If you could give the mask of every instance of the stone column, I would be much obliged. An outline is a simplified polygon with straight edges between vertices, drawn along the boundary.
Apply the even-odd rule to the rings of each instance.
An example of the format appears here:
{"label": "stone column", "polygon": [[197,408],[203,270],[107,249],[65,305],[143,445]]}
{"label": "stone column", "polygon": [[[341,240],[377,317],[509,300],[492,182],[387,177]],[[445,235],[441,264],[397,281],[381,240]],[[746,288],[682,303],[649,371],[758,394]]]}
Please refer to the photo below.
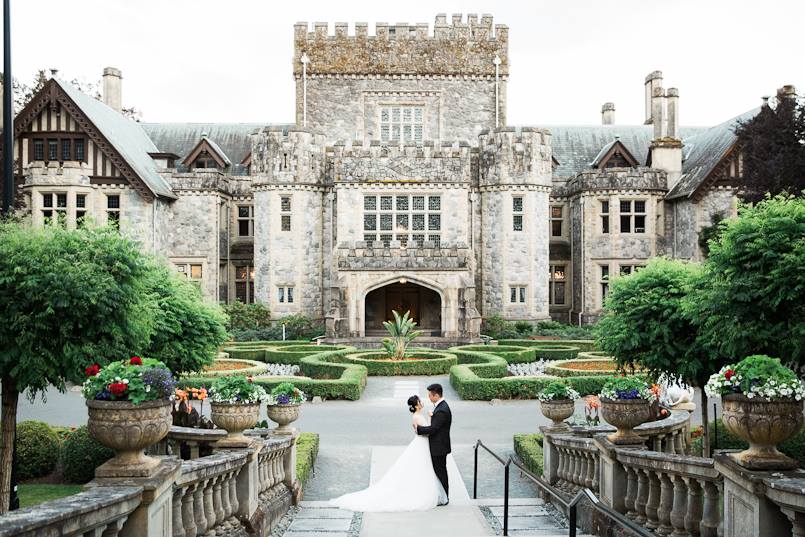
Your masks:
{"label": "stone column", "polygon": [[259,447],[256,440],[253,446],[248,448],[247,462],[241,469],[237,477],[237,510],[236,514],[241,518],[249,520],[258,507],[259,485],[258,462]]}
{"label": "stone column", "polygon": [[557,449],[552,441],[552,437],[550,434],[546,434],[546,427],[540,427],[541,431],[544,435],[543,440],[543,477],[552,485],[558,481],[559,477],[559,454]]}
{"label": "stone column", "polygon": [[293,440],[291,445],[286,452],[283,459],[284,478],[284,482],[292,493],[294,505],[298,504],[301,498],[301,485],[298,480],[296,472],[297,458],[297,454],[296,443],[300,433],[294,429],[293,436]]}
{"label": "stone column", "polygon": [[[593,438],[599,454],[599,470],[600,480],[598,484],[600,498],[607,505],[622,513],[633,510],[636,491],[636,480],[633,473],[628,473],[620,463],[614,457],[614,446],[603,436]],[[628,497],[631,491],[631,498]],[[631,489],[628,484],[632,485]]]}

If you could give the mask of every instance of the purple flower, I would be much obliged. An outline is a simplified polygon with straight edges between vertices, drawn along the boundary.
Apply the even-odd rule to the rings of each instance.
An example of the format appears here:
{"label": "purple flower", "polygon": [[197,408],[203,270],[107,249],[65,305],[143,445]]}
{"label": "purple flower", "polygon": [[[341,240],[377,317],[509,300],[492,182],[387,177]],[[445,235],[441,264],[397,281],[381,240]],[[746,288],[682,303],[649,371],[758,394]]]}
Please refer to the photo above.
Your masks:
{"label": "purple flower", "polygon": [[639,391],[635,388],[627,390],[617,390],[616,393],[618,399],[635,399],[640,398]]}
{"label": "purple flower", "polygon": [[290,396],[286,394],[282,394],[278,396],[277,397],[277,403],[280,404],[286,404],[290,403]]}
{"label": "purple flower", "polygon": [[142,377],[143,383],[154,391],[158,398],[166,398],[173,394],[175,389],[176,383],[170,371],[163,368],[154,368],[144,371]]}
{"label": "purple flower", "polygon": [[111,398],[111,394],[105,387],[104,390],[96,395],[95,399],[98,400],[108,400]]}

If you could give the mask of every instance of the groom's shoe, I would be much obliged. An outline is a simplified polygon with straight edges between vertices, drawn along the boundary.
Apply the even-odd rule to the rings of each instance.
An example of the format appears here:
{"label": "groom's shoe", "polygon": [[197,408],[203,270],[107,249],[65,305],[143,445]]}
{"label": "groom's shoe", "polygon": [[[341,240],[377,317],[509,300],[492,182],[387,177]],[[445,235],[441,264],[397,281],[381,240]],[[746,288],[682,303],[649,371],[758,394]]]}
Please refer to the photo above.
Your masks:
{"label": "groom's shoe", "polygon": [[449,504],[449,498],[448,500],[442,503],[439,503],[438,506],[445,506]]}

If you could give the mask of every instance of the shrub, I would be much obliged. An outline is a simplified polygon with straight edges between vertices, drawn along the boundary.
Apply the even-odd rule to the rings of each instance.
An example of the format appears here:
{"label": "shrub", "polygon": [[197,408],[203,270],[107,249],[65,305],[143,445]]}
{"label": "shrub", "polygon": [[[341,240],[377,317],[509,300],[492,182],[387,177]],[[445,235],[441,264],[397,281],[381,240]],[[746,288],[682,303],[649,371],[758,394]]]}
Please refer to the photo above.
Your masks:
{"label": "shrub", "polygon": [[570,326],[560,322],[551,320],[542,321],[538,322],[536,328],[539,330],[563,330]]}
{"label": "shrub", "polygon": [[554,321],[543,321],[539,323],[534,331],[534,335],[552,337],[558,339],[593,339],[593,325],[586,325],[582,326],[570,325]]}
{"label": "shrub", "polygon": [[451,348],[451,350],[456,350],[475,351],[493,354],[499,356],[504,359],[510,364],[519,363],[527,363],[535,361],[536,352],[534,348],[522,347],[506,345],[466,345]]}
{"label": "shrub", "polygon": [[516,338],[520,335],[515,328],[513,323],[506,321],[503,317],[497,314],[482,320],[481,333],[489,336],[497,340],[507,338],[511,339]]}
{"label": "shrub", "polygon": [[516,321],[514,324],[514,328],[517,333],[521,335],[528,335],[532,333],[534,327],[530,322],[526,321]]}
{"label": "shrub", "polygon": [[345,348],[344,346],[310,345],[287,345],[274,348],[266,348],[262,359],[266,362],[270,363],[293,364],[298,365],[302,358],[323,352],[335,350],[341,350]]}
{"label": "shrub", "polygon": [[550,347],[559,345],[576,347],[580,351],[596,351],[594,339],[529,339],[503,339],[497,341],[501,345],[508,345],[528,347]]}
{"label": "shrub", "polygon": [[575,359],[579,352],[579,347],[568,345],[544,345],[536,347],[536,358],[546,360],[564,360]]}
{"label": "shrub", "polygon": [[70,434],[63,442],[61,454],[61,459],[63,470],[63,475],[66,481],[73,483],[85,483],[93,479],[96,468],[114,456],[114,452],[103,446],[90,435],[86,426],[81,426]]}
{"label": "shrub", "polygon": [[17,450],[19,479],[24,480],[46,476],[53,471],[59,458],[60,448],[60,441],[56,432],[52,430],[47,423],[32,420],[19,423],[16,430],[17,438]]}
{"label": "shrub", "polygon": [[298,480],[303,488],[314,471],[316,461],[319,447],[319,435],[315,433],[302,432],[296,440],[297,458],[297,464],[296,468]]}
{"label": "shrub", "polygon": [[271,327],[270,311],[264,304],[260,303],[245,304],[239,301],[235,301],[230,304],[223,306],[224,313],[228,316],[227,328],[231,331],[235,330],[245,331]]}
{"label": "shrub", "polygon": [[457,363],[455,355],[442,352],[436,352],[429,349],[409,349],[408,354],[424,359],[418,360],[390,360],[387,355],[382,352],[367,352],[355,353],[347,355],[348,360],[366,367],[370,376],[419,375],[435,375],[448,373],[451,367]]}
{"label": "shrub", "polygon": [[543,476],[543,465],[544,461],[543,448],[543,436],[540,434],[515,434],[513,440],[515,453],[521,460],[526,468],[532,473],[538,476]]}
{"label": "shrub", "polygon": [[282,341],[283,335],[282,325],[285,324],[285,340],[309,340],[324,335],[325,330],[322,322],[311,319],[301,314],[293,314],[273,322],[272,326],[267,326],[250,329],[232,329],[232,337],[237,342],[262,341]]}
{"label": "shrub", "polygon": [[233,329],[230,331],[235,342],[246,342],[272,340],[282,340],[282,327],[277,325],[272,325],[272,326],[256,329]]}

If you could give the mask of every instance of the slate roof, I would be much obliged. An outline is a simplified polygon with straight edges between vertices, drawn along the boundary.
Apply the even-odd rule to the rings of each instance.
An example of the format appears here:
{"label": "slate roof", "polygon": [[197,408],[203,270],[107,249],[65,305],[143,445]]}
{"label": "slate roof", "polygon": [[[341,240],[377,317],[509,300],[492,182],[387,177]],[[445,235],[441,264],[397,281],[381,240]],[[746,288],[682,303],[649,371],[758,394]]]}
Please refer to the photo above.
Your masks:
{"label": "slate roof", "polygon": [[[539,127],[549,129],[552,135],[551,143],[554,156],[560,164],[554,171],[554,176],[565,177],[573,177],[580,172],[592,169],[591,163],[595,161],[602,148],[608,148],[617,136],[620,141],[639,163],[646,164],[650,144],[653,138],[653,125],[628,126],[617,125],[577,126],[547,125]],[[705,127],[681,127],[680,134],[683,139],[707,131]]]}
{"label": "slate roof", "polygon": [[684,139],[684,155],[682,175],[679,181],[667,195],[667,199],[690,197],[701,185],[713,169],[737,140],[734,130],[738,123],[753,118],[761,109],[755,108],[694,136]]}
{"label": "slate roof", "polygon": [[257,129],[264,127],[266,123],[142,123],[143,128],[160,151],[174,153],[183,159],[188,156],[201,140],[203,133],[207,134],[208,140],[235,164],[241,163],[251,150],[251,133]]}
{"label": "slate roof", "polygon": [[155,163],[149,153],[159,151],[140,124],[123,116],[100,101],[81,92],[71,84],[57,79],[53,79],[76,104],[103,135],[114,147],[132,169],[155,195],[170,198],[176,198],[169,185],[159,174]]}
{"label": "slate roof", "polygon": [[204,138],[209,145],[212,150],[214,151],[223,159],[226,166],[230,166],[232,163],[228,156],[216,142],[208,137],[209,136],[204,136]]}

